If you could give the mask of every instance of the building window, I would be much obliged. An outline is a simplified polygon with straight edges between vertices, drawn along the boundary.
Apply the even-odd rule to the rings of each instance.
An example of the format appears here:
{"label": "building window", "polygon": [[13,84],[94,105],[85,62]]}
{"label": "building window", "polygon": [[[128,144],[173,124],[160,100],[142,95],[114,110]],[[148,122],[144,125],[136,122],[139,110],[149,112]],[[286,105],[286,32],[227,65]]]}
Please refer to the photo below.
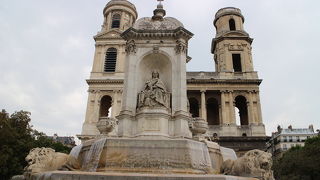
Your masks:
{"label": "building window", "polygon": [[111,113],[112,99],[110,96],[103,96],[100,102],[100,117],[111,117]]}
{"label": "building window", "polygon": [[287,150],[287,145],[285,144],[283,144],[283,150]]}
{"label": "building window", "polygon": [[230,31],[232,31],[236,30],[235,20],[234,19],[230,19],[229,21],[229,25]]}
{"label": "building window", "polygon": [[289,142],[292,142],[292,136],[289,136]]}
{"label": "building window", "polygon": [[286,142],[287,142],[287,137],[285,136],[283,136],[283,141]]}
{"label": "building window", "polygon": [[235,99],[235,103],[236,107],[234,108],[237,108],[239,113],[238,112],[238,117],[240,120],[240,122],[241,126],[246,125],[248,125],[249,124],[248,119],[248,114],[247,101],[245,97],[243,96],[237,96]]}
{"label": "building window", "polygon": [[119,28],[120,26],[120,22],[121,16],[118,14],[114,14],[112,17],[112,24],[111,28]]}
{"label": "building window", "polygon": [[207,120],[209,125],[220,125],[219,114],[219,107],[218,100],[214,98],[209,98],[207,101],[206,105],[207,111]]}
{"label": "building window", "polygon": [[194,98],[190,98],[189,101],[190,109],[189,111],[192,115],[192,117],[199,117],[199,105],[198,100]]}
{"label": "building window", "polygon": [[106,53],[105,61],[104,70],[106,72],[115,72],[116,65],[117,55],[117,49],[113,48],[109,48]]}
{"label": "building window", "polygon": [[241,58],[240,54],[232,54],[233,68],[234,72],[242,72],[241,59]]}
{"label": "building window", "polygon": [[297,136],[296,137],[297,142],[300,142],[300,138],[301,137]]}

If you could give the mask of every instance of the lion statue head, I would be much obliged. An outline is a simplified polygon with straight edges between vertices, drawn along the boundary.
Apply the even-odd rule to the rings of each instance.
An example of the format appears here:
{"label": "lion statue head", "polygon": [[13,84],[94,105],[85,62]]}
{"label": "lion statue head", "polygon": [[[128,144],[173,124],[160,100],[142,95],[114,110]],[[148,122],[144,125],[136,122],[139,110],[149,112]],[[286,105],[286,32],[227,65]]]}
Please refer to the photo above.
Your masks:
{"label": "lion statue head", "polygon": [[267,171],[271,170],[272,164],[272,155],[263,151],[259,150],[254,150],[247,152],[244,156],[244,158],[247,158],[247,160],[251,160],[252,158],[252,161],[248,161],[252,163],[251,166],[257,167],[261,169],[261,170],[265,170]]}
{"label": "lion statue head", "polygon": [[57,170],[60,167],[67,162],[68,156],[67,154],[54,152],[56,151],[55,150],[50,148],[35,148],[29,151],[29,153],[25,159],[28,163],[28,164],[25,168],[25,172],[28,174],[40,173],[41,172]]}
{"label": "lion statue head", "polygon": [[221,170],[222,173],[227,175],[231,175],[249,177],[255,177],[259,178],[263,180],[274,180],[273,175],[273,173],[271,169],[272,165],[272,155],[269,153],[259,150],[251,150],[246,153],[241,157],[236,160],[228,160],[223,163]]}

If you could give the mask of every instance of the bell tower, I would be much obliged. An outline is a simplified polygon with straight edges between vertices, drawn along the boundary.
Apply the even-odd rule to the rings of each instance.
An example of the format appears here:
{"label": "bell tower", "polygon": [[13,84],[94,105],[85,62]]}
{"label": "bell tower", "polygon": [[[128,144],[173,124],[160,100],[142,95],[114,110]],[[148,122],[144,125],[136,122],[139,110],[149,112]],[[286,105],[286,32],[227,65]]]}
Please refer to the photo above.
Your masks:
{"label": "bell tower", "polygon": [[212,47],[212,52],[214,55],[215,67],[220,76],[224,78],[233,78],[241,76],[241,78],[250,79],[258,79],[257,73],[254,70],[252,60],[251,48],[251,44],[253,40],[245,30],[243,24],[245,19],[241,13],[240,9],[231,7],[227,7],[219,10],[216,14],[214,21],[214,25],[216,29],[216,36],[213,40]]}
{"label": "bell tower", "polygon": [[[125,51],[126,42],[120,35],[134,24],[138,16],[135,5],[126,0],[112,0],[108,2],[103,11],[104,20],[100,32],[94,37],[95,43],[95,50],[92,69],[90,77],[87,82],[89,86],[87,107],[85,121],[82,128],[82,134],[77,136],[82,140],[90,139],[100,134],[96,126],[97,122],[102,119],[109,118],[113,118],[119,114],[121,108],[122,98],[122,87],[124,76],[124,64],[126,52]],[[116,132],[112,132],[111,134],[116,134]]]}
{"label": "bell tower", "polygon": [[104,19],[101,31],[94,37],[96,44],[95,46],[96,48],[91,76],[91,78],[103,77],[108,76],[119,76],[123,75],[124,69],[125,44],[126,42],[120,36],[124,31],[131,27],[136,20],[138,15],[135,6],[127,0],[111,0],[105,7],[103,11]]}

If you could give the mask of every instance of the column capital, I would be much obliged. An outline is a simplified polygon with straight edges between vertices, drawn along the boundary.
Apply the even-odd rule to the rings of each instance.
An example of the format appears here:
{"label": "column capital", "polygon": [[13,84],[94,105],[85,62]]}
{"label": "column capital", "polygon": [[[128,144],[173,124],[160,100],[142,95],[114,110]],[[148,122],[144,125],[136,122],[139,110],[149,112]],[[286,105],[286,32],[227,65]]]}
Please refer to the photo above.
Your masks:
{"label": "column capital", "polygon": [[235,91],[231,90],[220,90],[220,93],[233,93]]}
{"label": "column capital", "polygon": [[202,93],[206,93],[206,90],[202,89],[199,91]]}

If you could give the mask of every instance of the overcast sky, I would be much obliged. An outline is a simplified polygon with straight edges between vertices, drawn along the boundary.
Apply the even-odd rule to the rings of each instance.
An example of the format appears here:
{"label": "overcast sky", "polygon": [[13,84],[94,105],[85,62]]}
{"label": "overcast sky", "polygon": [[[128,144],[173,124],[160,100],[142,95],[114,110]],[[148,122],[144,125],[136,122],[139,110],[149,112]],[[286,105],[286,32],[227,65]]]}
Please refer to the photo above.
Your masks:
{"label": "overcast sky", "polygon": [[[48,134],[71,135],[80,134],[85,115],[88,87],[85,81],[89,76],[93,60],[94,50],[94,41],[92,37],[99,31],[103,21],[102,10],[108,1],[104,0],[0,0],[0,108],[5,109],[10,113],[20,110],[31,111],[32,123],[35,128]],[[229,6],[239,7],[245,17],[245,29],[254,40],[253,45],[253,60],[255,69],[263,80],[260,88],[264,123],[268,134],[276,130],[277,125],[287,126],[291,124],[295,127],[307,127],[312,123],[316,129],[320,128],[320,120],[319,116],[320,108],[320,49],[320,1],[314,0],[305,1],[301,0],[199,0],[165,0],[163,4],[167,12],[167,16],[172,16],[180,20],[186,28],[195,34],[194,38],[190,41],[189,54],[193,59],[187,66],[188,71],[214,71],[213,57],[210,53],[211,41],[215,34],[213,23],[214,15],[218,9]],[[131,0],[136,6],[140,17],[150,17],[157,4],[155,0]]]}

